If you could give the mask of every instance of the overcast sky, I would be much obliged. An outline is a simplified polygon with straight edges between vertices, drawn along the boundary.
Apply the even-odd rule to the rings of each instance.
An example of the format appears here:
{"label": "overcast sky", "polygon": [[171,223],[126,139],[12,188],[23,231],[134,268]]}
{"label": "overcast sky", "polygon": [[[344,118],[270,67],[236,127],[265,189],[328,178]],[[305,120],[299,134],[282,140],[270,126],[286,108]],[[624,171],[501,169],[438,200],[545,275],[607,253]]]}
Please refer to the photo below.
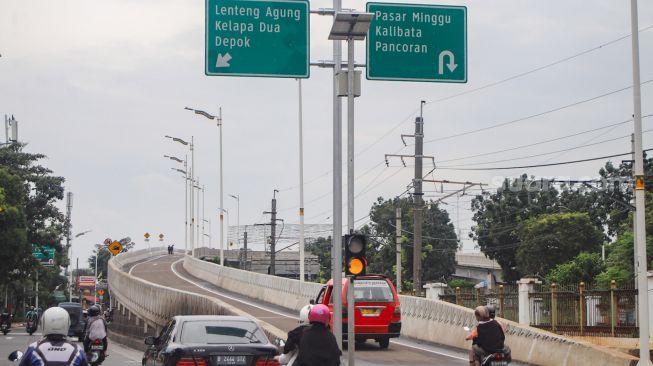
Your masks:
{"label": "overcast sky", "polygon": [[[237,202],[226,194],[240,195],[240,223],[250,225],[266,221],[274,188],[278,190],[279,217],[290,223],[298,222],[298,120],[297,81],[290,79],[217,77],[204,75],[204,2],[187,0],[39,1],[0,1],[0,114],[13,114],[20,124],[19,139],[28,144],[27,151],[47,154],[44,164],[66,179],[66,190],[74,193],[73,232],[92,231],[74,241],[74,252],[83,267],[94,243],[129,236],[143,249],[143,233],[165,234],[168,242],[184,247],[184,184],[181,175],[171,170],[175,163],[162,157],[166,154],[184,157],[186,149],[162,136],[196,137],[196,170],[206,189],[206,216],[212,220],[213,246],[218,243],[218,128],[208,120],[184,110],[185,105],[217,114],[221,106],[224,120],[224,200],[231,226],[236,222]],[[488,153],[582,132],[628,120],[633,113],[632,89],[611,93],[632,85],[631,38],[614,41],[630,34],[630,0],[491,1],[447,2],[468,7],[468,82],[463,84],[362,81],[362,96],[356,100],[356,218],[361,225],[376,197],[392,198],[404,191],[414,175],[412,167],[403,168],[397,159],[385,168],[384,153],[412,153],[413,146],[403,147],[400,134],[412,134],[421,99],[431,102],[424,107],[425,141],[424,154],[435,156],[438,167],[432,178],[490,183],[526,172],[535,176],[584,178],[596,176],[603,161],[524,170],[486,171],[462,171],[443,167],[516,166],[582,159],[630,151],[630,142],[631,122],[548,143],[495,154]],[[331,224],[332,158],[332,125],[331,70],[312,68],[310,79],[304,81],[305,204],[306,223]],[[653,57],[653,2],[639,1],[640,51],[643,116],[653,111]],[[311,61],[331,59],[332,45],[327,39],[332,18],[311,14]],[[471,225],[469,205],[471,194],[459,198],[460,228],[465,239]],[[496,128],[444,139],[454,135],[532,116],[540,115]],[[476,90],[564,59],[560,63],[499,84]],[[365,2],[343,0],[343,7],[365,10]],[[455,195],[444,205],[457,223]],[[365,62],[365,42],[358,42],[356,61]],[[532,156],[610,140],[614,141],[547,155]],[[311,9],[331,7],[331,1],[311,1]],[[427,199],[443,195],[426,183]],[[644,149],[653,147],[652,133],[644,133]],[[644,130],[653,128],[653,118],[644,118]],[[444,185],[445,193],[458,187]]]}

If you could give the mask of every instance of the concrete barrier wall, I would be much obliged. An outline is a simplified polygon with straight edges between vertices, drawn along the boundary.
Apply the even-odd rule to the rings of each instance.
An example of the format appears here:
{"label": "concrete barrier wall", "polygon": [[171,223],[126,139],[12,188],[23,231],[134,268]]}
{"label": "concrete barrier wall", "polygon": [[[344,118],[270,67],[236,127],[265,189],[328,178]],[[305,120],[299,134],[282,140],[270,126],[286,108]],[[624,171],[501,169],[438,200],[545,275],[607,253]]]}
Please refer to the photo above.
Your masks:
{"label": "concrete barrier wall", "polygon": [[256,273],[228,267],[223,267],[212,263],[186,256],[183,263],[184,268],[192,275],[207,281],[221,288],[248,296],[268,303],[275,304],[290,309],[299,311],[304,306],[308,304],[310,300],[315,298],[323,285],[315,283],[301,282],[296,280]]}
{"label": "concrete barrier wall", "polygon": [[[615,351],[559,336],[555,334],[502,319],[507,325],[507,343],[512,348],[514,359],[536,365],[567,366],[577,365],[616,366],[636,365],[637,358]],[[322,285],[311,283],[302,283],[298,281],[225,267],[186,256],[183,266],[189,273],[222,288],[289,309],[298,310],[316,296]],[[463,339],[468,334],[462,327],[475,325],[475,318],[471,309],[441,301],[409,296],[400,296],[402,315],[402,335],[421,340],[464,349],[469,348],[471,344]]]}
{"label": "concrete barrier wall", "polygon": [[[109,287],[114,300],[129,311],[135,322],[141,321],[158,330],[166,324],[175,315],[197,315],[201,314],[249,316],[248,314],[230,305],[211,297],[158,285],[133,276],[123,270],[128,265],[148,258],[168,253],[165,249],[152,249],[121,254],[109,261],[108,275]],[[266,322],[258,320],[258,322],[272,341],[278,338],[285,339],[286,333]]]}

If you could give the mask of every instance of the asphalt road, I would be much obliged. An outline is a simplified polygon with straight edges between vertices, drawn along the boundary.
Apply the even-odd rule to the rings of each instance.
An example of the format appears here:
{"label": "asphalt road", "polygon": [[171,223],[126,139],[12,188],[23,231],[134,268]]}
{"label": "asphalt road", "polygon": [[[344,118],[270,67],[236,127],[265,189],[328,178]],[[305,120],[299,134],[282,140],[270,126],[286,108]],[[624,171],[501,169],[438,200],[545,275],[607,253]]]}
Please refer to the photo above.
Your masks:
{"label": "asphalt road", "polygon": [[[192,276],[184,270],[181,264],[181,256],[174,255],[170,256],[165,255],[156,257],[133,266],[130,270],[131,274],[157,284],[182,290],[199,293],[218,298],[239,308],[256,318],[263,320],[285,331],[292,329],[297,326],[298,314],[291,313],[284,309],[270,304],[262,304],[258,300],[249,298],[220,289],[207,282]],[[396,365],[430,366],[435,365],[449,366],[458,365],[468,365],[467,351],[419,342],[409,339],[400,338],[392,340],[389,349],[381,350],[376,342],[370,341],[356,347],[356,357],[357,365],[363,366]],[[345,365],[347,359],[346,350],[343,359]]]}
{"label": "asphalt road", "polygon": [[[14,326],[11,332],[4,336],[0,334],[0,366],[16,366],[19,364],[8,361],[8,357],[11,352],[15,350],[20,350],[23,352],[27,349],[28,345],[41,339],[41,334],[37,332],[31,336],[26,333],[24,329]],[[133,350],[117,344],[109,339],[109,356],[102,365],[105,366],[141,365],[142,352]],[[76,341],[76,337],[71,339]]]}

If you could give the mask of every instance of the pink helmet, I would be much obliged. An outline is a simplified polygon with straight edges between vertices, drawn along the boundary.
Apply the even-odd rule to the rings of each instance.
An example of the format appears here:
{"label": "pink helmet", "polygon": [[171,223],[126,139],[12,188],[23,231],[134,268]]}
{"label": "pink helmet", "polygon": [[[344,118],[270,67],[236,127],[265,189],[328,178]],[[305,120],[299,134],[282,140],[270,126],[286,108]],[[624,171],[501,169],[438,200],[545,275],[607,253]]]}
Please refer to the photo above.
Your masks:
{"label": "pink helmet", "polygon": [[311,308],[308,316],[309,322],[316,322],[321,323],[325,325],[329,325],[330,320],[331,316],[329,308],[325,305],[321,304],[317,304]]}

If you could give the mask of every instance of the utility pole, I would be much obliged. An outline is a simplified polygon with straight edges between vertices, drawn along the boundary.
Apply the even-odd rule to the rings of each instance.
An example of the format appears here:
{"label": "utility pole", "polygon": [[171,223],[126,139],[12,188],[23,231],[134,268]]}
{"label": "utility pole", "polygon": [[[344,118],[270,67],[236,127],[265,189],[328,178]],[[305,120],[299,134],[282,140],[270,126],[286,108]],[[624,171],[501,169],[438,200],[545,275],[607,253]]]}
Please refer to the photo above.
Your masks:
{"label": "utility pole", "polygon": [[243,259],[243,264],[241,265],[241,269],[246,269],[247,265],[247,240],[248,236],[247,231],[247,226],[245,226],[245,230],[243,234],[243,251],[242,255]]}
{"label": "utility pole", "polygon": [[422,213],[423,201],[422,183],[423,179],[423,159],[427,158],[432,160],[435,170],[435,162],[433,156],[423,156],[423,141],[424,137],[423,126],[423,107],[426,102],[421,100],[420,105],[420,116],[415,119],[415,135],[400,135],[405,146],[407,145],[403,137],[413,137],[415,140],[415,151],[414,155],[385,154],[386,165],[389,165],[388,157],[397,157],[401,159],[403,165],[406,167],[405,158],[415,158],[415,173],[413,181],[414,225],[414,233],[413,238],[414,242],[413,249],[413,291],[416,297],[421,294],[421,272],[422,232],[422,227],[423,217]]}
{"label": "utility pole", "polygon": [[[402,255],[401,247],[402,227],[402,211],[401,207],[397,207],[396,210],[396,281],[395,286],[398,293],[401,293],[402,289],[402,280],[401,276],[402,272],[402,265],[401,261]],[[395,201],[399,204],[399,198]]]}
{"label": "utility pole", "polygon": [[275,275],[276,251],[276,220],[277,222],[276,213],[277,215],[276,206],[276,195],[279,191],[275,188],[273,192],[273,197],[271,205],[271,212],[264,212],[264,214],[271,214],[271,222],[268,224],[258,224],[261,225],[271,225],[270,248],[270,275]]}
{"label": "utility pole", "polygon": [[421,283],[422,265],[421,261],[422,245],[422,225],[423,221],[422,212],[423,203],[422,196],[422,180],[423,140],[424,135],[423,130],[423,107],[425,102],[421,100],[420,109],[420,116],[416,118],[415,127],[415,171],[413,201],[414,199],[414,238],[413,261],[413,289],[416,296],[420,296],[422,287]]}
{"label": "utility pole", "polygon": [[638,19],[637,0],[631,0],[631,23],[633,90],[635,159],[635,203],[636,209],[635,213],[636,221],[635,243],[637,248],[637,262],[636,273],[638,285],[639,315],[639,366],[646,366],[651,365],[650,357],[649,310],[649,305],[647,277],[647,269],[645,213],[645,179],[642,138],[641,93],[640,67],[639,60],[639,38]]}
{"label": "utility pole", "polygon": [[72,285],[73,287],[72,278],[73,280],[71,267],[72,255],[71,232],[72,231],[71,216],[73,201],[73,193],[68,191],[67,196],[67,201],[66,208],[67,206],[66,223],[67,228],[66,237],[66,243],[68,251],[68,264],[66,268],[66,271],[69,276],[69,301],[72,302]]}

